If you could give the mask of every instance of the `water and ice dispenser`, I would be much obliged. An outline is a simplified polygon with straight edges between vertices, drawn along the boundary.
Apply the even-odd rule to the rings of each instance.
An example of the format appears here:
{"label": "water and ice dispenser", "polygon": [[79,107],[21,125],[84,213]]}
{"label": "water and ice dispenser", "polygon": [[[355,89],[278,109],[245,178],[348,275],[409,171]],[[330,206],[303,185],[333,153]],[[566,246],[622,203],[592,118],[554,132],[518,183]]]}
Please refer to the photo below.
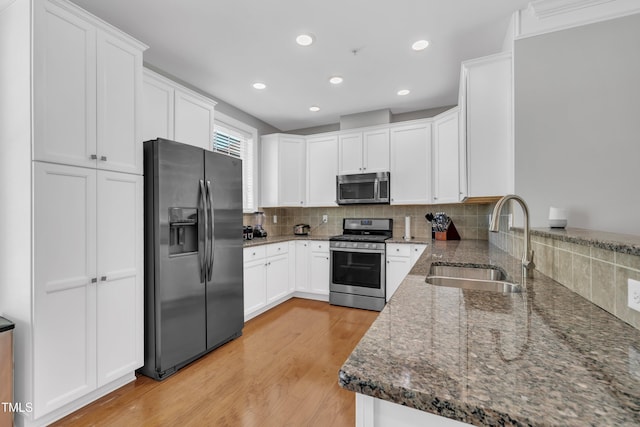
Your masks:
{"label": "water and ice dispenser", "polygon": [[169,255],[177,255],[198,252],[198,208],[178,208],[174,207],[169,209],[169,231],[170,235],[169,244]]}

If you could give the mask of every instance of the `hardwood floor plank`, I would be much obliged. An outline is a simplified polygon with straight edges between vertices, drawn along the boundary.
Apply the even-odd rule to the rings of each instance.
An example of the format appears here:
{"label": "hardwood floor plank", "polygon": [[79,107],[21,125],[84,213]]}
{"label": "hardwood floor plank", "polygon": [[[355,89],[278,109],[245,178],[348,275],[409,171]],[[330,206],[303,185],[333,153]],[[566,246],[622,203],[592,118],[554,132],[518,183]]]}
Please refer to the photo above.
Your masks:
{"label": "hardwood floor plank", "polygon": [[241,337],[223,346],[179,371],[160,383],[140,375],[135,382],[121,388],[59,421],[54,426],[84,427],[89,426],[261,426],[355,426],[355,395],[338,387],[338,370],[376,317],[377,312],[332,306],[324,302],[294,298],[246,323]]}

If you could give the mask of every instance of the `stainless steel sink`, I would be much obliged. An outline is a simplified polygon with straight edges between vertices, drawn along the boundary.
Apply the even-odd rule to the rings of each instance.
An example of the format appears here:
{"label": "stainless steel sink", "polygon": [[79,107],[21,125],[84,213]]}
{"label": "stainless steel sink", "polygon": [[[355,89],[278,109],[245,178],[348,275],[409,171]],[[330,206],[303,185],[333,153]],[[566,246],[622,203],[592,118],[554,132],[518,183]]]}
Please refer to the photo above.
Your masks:
{"label": "stainless steel sink", "polygon": [[508,281],[505,272],[498,268],[493,266],[445,265],[432,265],[429,274],[426,279],[427,282],[433,285],[459,288],[463,289],[507,293],[513,293],[522,292],[522,286]]}

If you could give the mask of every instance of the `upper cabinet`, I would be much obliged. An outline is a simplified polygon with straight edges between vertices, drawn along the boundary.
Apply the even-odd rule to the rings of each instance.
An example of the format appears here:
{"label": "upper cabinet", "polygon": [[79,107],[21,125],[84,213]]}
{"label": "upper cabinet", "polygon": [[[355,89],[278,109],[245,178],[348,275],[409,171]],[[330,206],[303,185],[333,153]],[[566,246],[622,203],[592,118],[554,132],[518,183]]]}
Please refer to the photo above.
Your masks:
{"label": "upper cabinet", "polygon": [[433,125],[433,202],[438,204],[445,203],[452,203],[460,201],[459,168],[459,109],[456,107],[434,118]]}
{"label": "upper cabinet", "polygon": [[472,197],[499,196],[512,193],[514,189],[514,151],[513,128],[513,95],[512,58],[510,52],[463,62],[461,73],[460,101],[461,133],[461,194],[463,198]]}
{"label": "upper cabinet", "polygon": [[304,206],[306,198],[306,149],[305,138],[300,136],[283,134],[274,134],[261,137],[261,207],[290,206]]}
{"label": "upper cabinet", "polygon": [[184,87],[152,71],[144,69],[144,90],[143,141],[159,138],[169,139],[210,150],[214,128],[214,113],[216,102]]}
{"label": "upper cabinet", "polygon": [[338,137],[334,135],[311,137],[307,139],[307,161],[306,165],[307,169],[306,173],[307,183],[307,206],[337,206],[336,199],[336,176],[338,173]]}
{"label": "upper cabinet", "polygon": [[425,204],[431,202],[431,121],[419,121],[414,123],[391,127],[390,133],[391,147],[390,185],[391,204]]}
{"label": "upper cabinet", "polygon": [[142,147],[137,119],[141,112],[142,78],[142,52],[146,47],[138,42],[106,27],[98,26],[90,19],[86,19],[77,8],[65,2],[37,2],[35,7],[33,84],[34,88],[34,160],[88,167],[138,174],[142,174]]}
{"label": "upper cabinet", "polygon": [[389,171],[389,130],[386,126],[385,128],[362,131],[347,132],[339,134],[339,174],[350,174],[384,172]]}

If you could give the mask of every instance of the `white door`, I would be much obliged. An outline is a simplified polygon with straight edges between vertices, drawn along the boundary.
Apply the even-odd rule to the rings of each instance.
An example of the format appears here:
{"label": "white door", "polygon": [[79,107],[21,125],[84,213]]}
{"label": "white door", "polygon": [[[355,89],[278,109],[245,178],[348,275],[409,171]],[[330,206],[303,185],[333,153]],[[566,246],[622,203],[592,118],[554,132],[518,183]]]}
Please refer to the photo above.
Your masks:
{"label": "white door", "polygon": [[305,138],[281,136],[278,146],[278,160],[279,170],[278,181],[279,195],[278,206],[304,206],[306,187],[305,181],[306,159]]}
{"label": "white door", "polygon": [[243,276],[244,304],[244,311],[245,319],[253,312],[265,306],[267,301],[266,288],[266,260],[263,258],[244,263]]}
{"label": "white door", "polygon": [[297,291],[307,292],[309,289],[309,241],[295,241],[296,250],[296,254],[295,289]]}
{"label": "white door", "polygon": [[338,172],[338,141],[336,136],[309,138],[307,142],[307,206],[337,206],[336,199],[336,176]]}
{"label": "white door", "polygon": [[97,161],[91,156],[97,156],[96,142],[96,31],[91,25],[78,17],[48,2],[35,2],[34,79],[34,115],[35,129],[34,159],[59,163],[90,167],[95,167]]}
{"label": "white door", "polygon": [[391,175],[391,188],[390,192],[391,204],[422,204],[431,202],[431,123],[418,123],[416,124],[395,127],[391,129],[391,165],[390,169]]}
{"label": "white door", "polygon": [[389,172],[389,128],[382,129],[363,132],[363,172],[369,173],[378,172]]}
{"label": "white door", "polygon": [[458,112],[449,114],[435,121],[433,132],[434,136],[433,143],[433,152],[434,156],[433,163],[434,170],[433,179],[433,201],[436,203],[451,203],[458,202],[460,197],[459,172],[459,129]]}
{"label": "white door", "polygon": [[34,418],[54,410],[96,389],[96,223],[96,171],[91,169],[34,162],[35,171],[34,196],[34,338]]}
{"label": "white door", "polygon": [[139,139],[138,127],[140,120],[140,100],[142,92],[142,52],[138,49],[113,36],[98,31],[97,42],[97,68],[98,74],[97,97],[97,146],[98,168],[123,172],[143,174],[143,156],[142,143]]}
{"label": "white door", "polygon": [[98,386],[105,384],[139,368],[143,363],[143,247],[143,177],[138,175],[99,171],[97,181],[98,194],[97,211],[98,262],[97,267],[97,364]]}
{"label": "white door", "polygon": [[199,147],[211,151],[214,125],[214,112],[215,104],[204,99],[176,89],[174,96],[174,104],[175,123],[174,128],[175,140],[179,142]]}
{"label": "white door", "polygon": [[146,69],[144,75],[143,89],[142,134],[141,140],[146,141],[161,138],[174,140],[174,88],[157,78]]}
{"label": "white door", "polygon": [[339,134],[339,174],[352,174],[363,173],[363,168],[362,163],[363,159],[362,144],[362,132]]}
{"label": "white door", "polygon": [[284,297],[288,294],[289,285],[288,284],[289,271],[288,254],[284,254],[267,258],[266,280],[267,296],[267,303],[270,303]]}
{"label": "white door", "polygon": [[311,242],[312,248],[309,266],[309,286],[311,292],[324,295],[329,295],[330,275],[330,264],[329,257],[328,242]]}

